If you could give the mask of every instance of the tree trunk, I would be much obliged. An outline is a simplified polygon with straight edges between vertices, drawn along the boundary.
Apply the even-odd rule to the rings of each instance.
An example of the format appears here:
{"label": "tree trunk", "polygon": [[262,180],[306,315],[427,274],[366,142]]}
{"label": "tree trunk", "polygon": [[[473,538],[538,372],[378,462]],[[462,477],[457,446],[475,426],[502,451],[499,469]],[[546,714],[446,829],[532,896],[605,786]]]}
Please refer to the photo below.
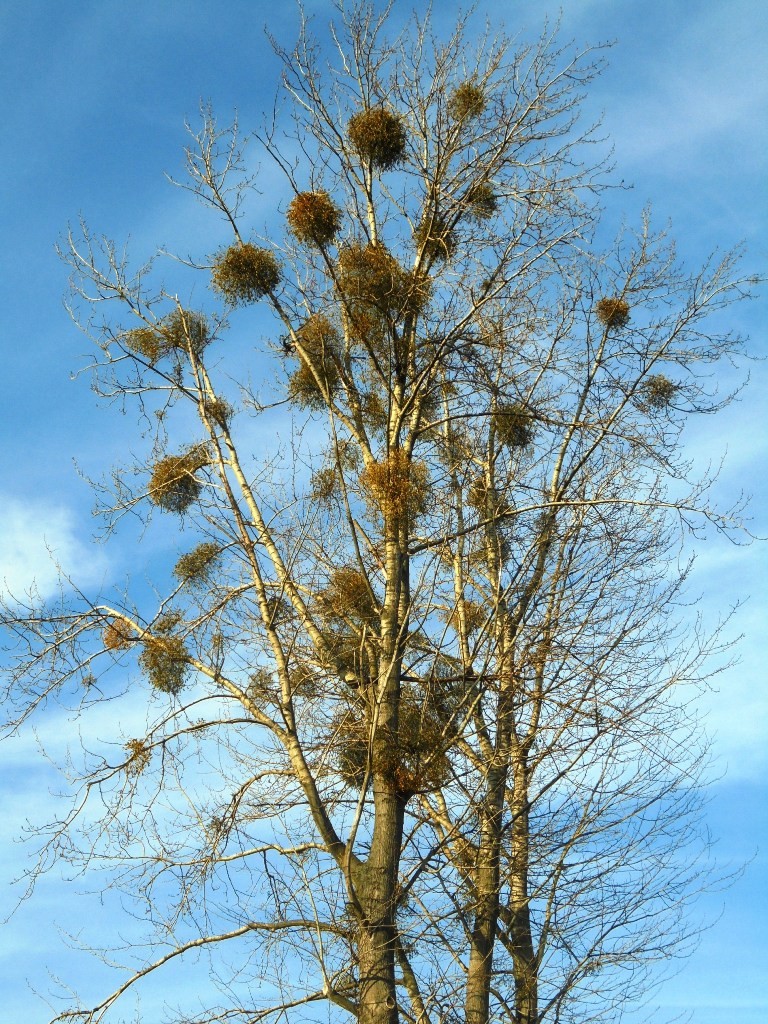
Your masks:
{"label": "tree trunk", "polygon": [[470,957],[466,988],[465,1015],[467,1024],[488,1024],[494,943],[499,911],[500,845],[507,772],[506,757],[502,763],[491,768],[488,778],[486,795],[481,814],[481,831],[476,869],[475,898],[475,920],[472,932]]}
{"label": "tree trunk", "polygon": [[515,983],[515,1024],[536,1024],[538,1017],[538,966],[533,942],[528,891],[529,849],[528,775],[524,757],[521,753],[519,762],[514,765],[514,789],[511,809],[513,817],[511,832],[511,867],[509,880],[510,896],[509,934],[513,945],[513,971]]}
{"label": "tree trunk", "polygon": [[376,811],[376,818],[370,856],[360,870],[355,883],[355,893],[359,907],[358,956],[359,982],[359,1021],[363,1024],[397,1024],[399,1018],[396,1000],[395,965],[396,931],[396,883],[402,837],[404,803],[394,792],[390,780],[378,778],[374,784]]}
{"label": "tree trunk", "polygon": [[358,952],[360,1024],[397,1024],[399,1018],[396,997],[395,966],[396,931],[396,891],[402,846],[405,803],[395,784],[392,753],[398,745],[401,661],[401,630],[409,599],[408,559],[403,553],[407,549],[407,534],[394,517],[388,517],[386,557],[387,583],[381,621],[381,656],[379,664],[378,696],[371,695],[375,709],[371,751],[374,822],[369,856],[355,880],[355,892],[359,915]]}

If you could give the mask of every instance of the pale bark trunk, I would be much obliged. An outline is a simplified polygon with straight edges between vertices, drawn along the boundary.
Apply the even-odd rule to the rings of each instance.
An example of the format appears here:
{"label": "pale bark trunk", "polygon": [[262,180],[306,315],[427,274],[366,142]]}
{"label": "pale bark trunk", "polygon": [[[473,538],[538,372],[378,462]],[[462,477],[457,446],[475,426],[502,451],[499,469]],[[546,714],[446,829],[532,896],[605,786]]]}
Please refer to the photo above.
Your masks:
{"label": "pale bark trunk", "polygon": [[507,770],[505,762],[489,772],[486,796],[482,810],[481,830],[475,879],[475,916],[471,939],[470,958],[466,985],[465,1008],[466,1024],[488,1024],[494,943],[499,911],[500,848],[502,819]]}

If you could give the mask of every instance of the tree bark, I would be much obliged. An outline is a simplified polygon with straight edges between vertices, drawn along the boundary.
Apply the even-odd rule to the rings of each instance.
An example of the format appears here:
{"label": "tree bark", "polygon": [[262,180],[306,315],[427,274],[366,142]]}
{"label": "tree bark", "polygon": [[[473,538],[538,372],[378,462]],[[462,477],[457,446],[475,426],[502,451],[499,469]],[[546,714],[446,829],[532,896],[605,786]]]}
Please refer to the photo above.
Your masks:
{"label": "tree bark", "polygon": [[534,948],[528,891],[529,849],[530,837],[529,828],[527,768],[523,753],[513,767],[514,787],[511,810],[513,818],[511,828],[511,867],[509,881],[510,894],[509,905],[510,910],[509,931],[513,946],[513,972],[515,983],[515,1024],[536,1024],[538,1017],[538,987],[537,960]]}
{"label": "tree bark", "polygon": [[476,871],[475,916],[471,939],[470,958],[466,985],[465,1014],[467,1024],[487,1024],[489,1017],[490,991],[494,941],[499,911],[500,843],[501,827],[506,781],[506,764],[490,770],[488,781],[487,793],[482,812],[481,834]]}

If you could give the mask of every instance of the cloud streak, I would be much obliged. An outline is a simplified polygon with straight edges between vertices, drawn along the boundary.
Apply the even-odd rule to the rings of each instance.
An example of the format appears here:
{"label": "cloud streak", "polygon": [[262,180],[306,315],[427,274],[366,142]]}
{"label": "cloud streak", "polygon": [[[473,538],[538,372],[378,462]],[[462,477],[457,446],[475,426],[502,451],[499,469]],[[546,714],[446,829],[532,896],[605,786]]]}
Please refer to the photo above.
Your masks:
{"label": "cloud streak", "polygon": [[53,596],[62,586],[66,591],[68,577],[76,576],[79,584],[88,585],[104,578],[108,569],[108,562],[104,553],[79,535],[74,514],[67,508],[45,501],[31,500],[0,494],[0,591],[3,595],[18,598],[32,591],[44,599]]}

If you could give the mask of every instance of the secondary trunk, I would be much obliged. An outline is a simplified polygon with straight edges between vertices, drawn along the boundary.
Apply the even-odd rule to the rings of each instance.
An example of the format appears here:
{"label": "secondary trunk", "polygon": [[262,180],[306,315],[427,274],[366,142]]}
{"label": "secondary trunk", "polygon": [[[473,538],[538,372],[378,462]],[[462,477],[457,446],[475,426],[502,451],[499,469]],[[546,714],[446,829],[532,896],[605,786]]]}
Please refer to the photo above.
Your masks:
{"label": "secondary trunk", "polygon": [[521,753],[519,762],[513,767],[514,787],[511,805],[512,818],[511,835],[511,857],[509,881],[509,911],[508,930],[513,950],[513,971],[515,983],[515,1024],[536,1024],[538,1017],[538,966],[533,943],[528,887],[530,832],[529,834],[528,775],[524,757]]}
{"label": "secondary trunk", "polygon": [[496,769],[492,768],[489,774],[487,794],[482,814],[481,834],[475,873],[475,914],[466,987],[465,1012],[467,1024],[487,1024],[489,1017],[490,991],[494,942],[499,910],[499,887],[500,869],[499,860],[501,825],[506,777],[506,765]]}

